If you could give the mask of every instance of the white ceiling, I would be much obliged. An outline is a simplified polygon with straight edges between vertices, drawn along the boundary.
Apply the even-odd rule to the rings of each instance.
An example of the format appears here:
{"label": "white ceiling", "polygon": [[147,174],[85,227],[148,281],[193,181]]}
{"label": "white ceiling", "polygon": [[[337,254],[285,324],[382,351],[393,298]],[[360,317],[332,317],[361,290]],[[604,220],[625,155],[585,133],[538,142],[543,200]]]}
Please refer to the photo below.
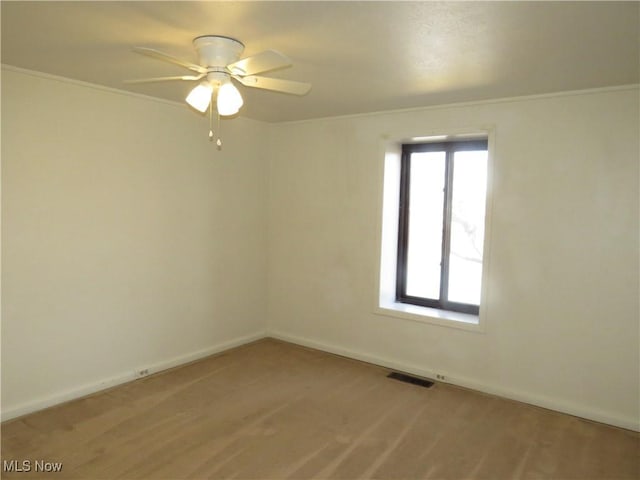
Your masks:
{"label": "white ceiling", "polygon": [[131,52],[133,46],[147,46],[198,63],[190,42],[198,35],[211,34],[235,37],[246,45],[244,57],[266,49],[277,49],[292,58],[295,66],[264,75],[313,83],[312,91],[304,98],[242,87],[245,105],[240,113],[245,117],[274,122],[579,89],[639,83],[639,44],[640,2],[272,2],[19,2],[1,1],[2,63],[180,102],[194,85],[189,81],[124,86],[123,79],[188,74],[188,70]]}

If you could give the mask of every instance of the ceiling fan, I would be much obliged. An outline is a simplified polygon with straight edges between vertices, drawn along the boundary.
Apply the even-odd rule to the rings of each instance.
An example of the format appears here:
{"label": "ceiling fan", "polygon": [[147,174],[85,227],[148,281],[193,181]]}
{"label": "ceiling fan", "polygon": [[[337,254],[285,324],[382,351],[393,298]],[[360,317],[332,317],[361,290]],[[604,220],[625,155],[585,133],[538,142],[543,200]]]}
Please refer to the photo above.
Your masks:
{"label": "ceiling fan", "polygon": [[201,81],[190,92],[186,98],[186,102],[199,111],[204,113],[215,98],[218,114],[224,116],[236,114],[243,104],[242,96],[231,80],[234,79],[244,86],[269,90],[296,95],[304,95],[310,91],[311,84],[307,83],[260,76],[256,74],[291,66],[291,60],[276,50],[267,50],[252,56],[240,59],[245,44],[233,38],[216,35],[205,35],[194,38],[193,44],[198,54],[199,64],[188,62],[151,48],[141,47],[134,47],[135,52],[178,65],[192,71],[191,75],[150,78],[124,81],[130,84],[176,80],[191,81]]}

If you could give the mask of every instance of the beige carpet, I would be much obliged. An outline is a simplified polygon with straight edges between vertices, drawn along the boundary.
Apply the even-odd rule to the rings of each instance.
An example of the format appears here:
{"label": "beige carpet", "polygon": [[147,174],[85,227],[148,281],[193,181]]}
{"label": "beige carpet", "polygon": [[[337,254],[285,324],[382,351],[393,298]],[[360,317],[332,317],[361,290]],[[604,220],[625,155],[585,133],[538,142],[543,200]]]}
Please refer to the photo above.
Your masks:
{"label": "beige carpet", "polygon": [[[440,383],[428,389],[385,378],[388,370],[273,340],[264,340],[179,368],[2,424],[2,460],[30,460],[30,473],[3,473],[3,478],[165,479],[202,478],[277,479],[337,478],[408,479],[640,479],[640,436],[635,433]],[[35,472],[36,460],[63,463],[61,473]]]}

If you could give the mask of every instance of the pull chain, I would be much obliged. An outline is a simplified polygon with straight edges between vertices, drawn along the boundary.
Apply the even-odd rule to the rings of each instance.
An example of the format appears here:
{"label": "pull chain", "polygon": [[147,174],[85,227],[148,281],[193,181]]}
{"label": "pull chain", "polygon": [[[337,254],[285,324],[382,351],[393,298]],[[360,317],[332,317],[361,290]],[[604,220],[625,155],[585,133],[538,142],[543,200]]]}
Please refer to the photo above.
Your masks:
{"label": "pull chain", "polygon": [[213,104],[212,100],[209,105],[209,125],[210,129],[209,134],[209,141],[213,141],[213,138],[214,134],[212,128],[212,102]]}
{"label": "pull chain", "polygon": [[[213,141],[214,136],[213,127],[213,121],[212,117],[213,107],[213,97],[209,105],[209,131],[208,138],[209,136],[209,141]],[[222,144],[220,137],[220,115],[221,114],[217,113],[217,127],[218,137],[216,143],[218,150],[221,150]]]}
{"label": "pull chain", "polygon": [[217,146],[219,150],[220,150],[222,146],[222,142],[220,138],[220,115],[218,112],[217,119],[217,127],[218,137],[216,143]]}

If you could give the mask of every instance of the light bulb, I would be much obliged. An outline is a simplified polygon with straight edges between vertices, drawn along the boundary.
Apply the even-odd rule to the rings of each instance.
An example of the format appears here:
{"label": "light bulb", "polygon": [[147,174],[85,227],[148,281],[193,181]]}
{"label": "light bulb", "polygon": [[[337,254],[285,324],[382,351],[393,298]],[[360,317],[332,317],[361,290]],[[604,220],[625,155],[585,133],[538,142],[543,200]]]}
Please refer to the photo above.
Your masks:
{"label": "light bulb", "polygon": [[194,108],[199,111],[204,113],[209,105],[211,98],[213,87],[209,84],[204,82],[194,87],[186,98],[186,102]]}
{"label": "light bulb", "polygon": [[219,89],[217,97],[217,109],[219,114],[223,116],[235,115],[243,104],[243,100],[237,88],[230,82],[222,85]]}

